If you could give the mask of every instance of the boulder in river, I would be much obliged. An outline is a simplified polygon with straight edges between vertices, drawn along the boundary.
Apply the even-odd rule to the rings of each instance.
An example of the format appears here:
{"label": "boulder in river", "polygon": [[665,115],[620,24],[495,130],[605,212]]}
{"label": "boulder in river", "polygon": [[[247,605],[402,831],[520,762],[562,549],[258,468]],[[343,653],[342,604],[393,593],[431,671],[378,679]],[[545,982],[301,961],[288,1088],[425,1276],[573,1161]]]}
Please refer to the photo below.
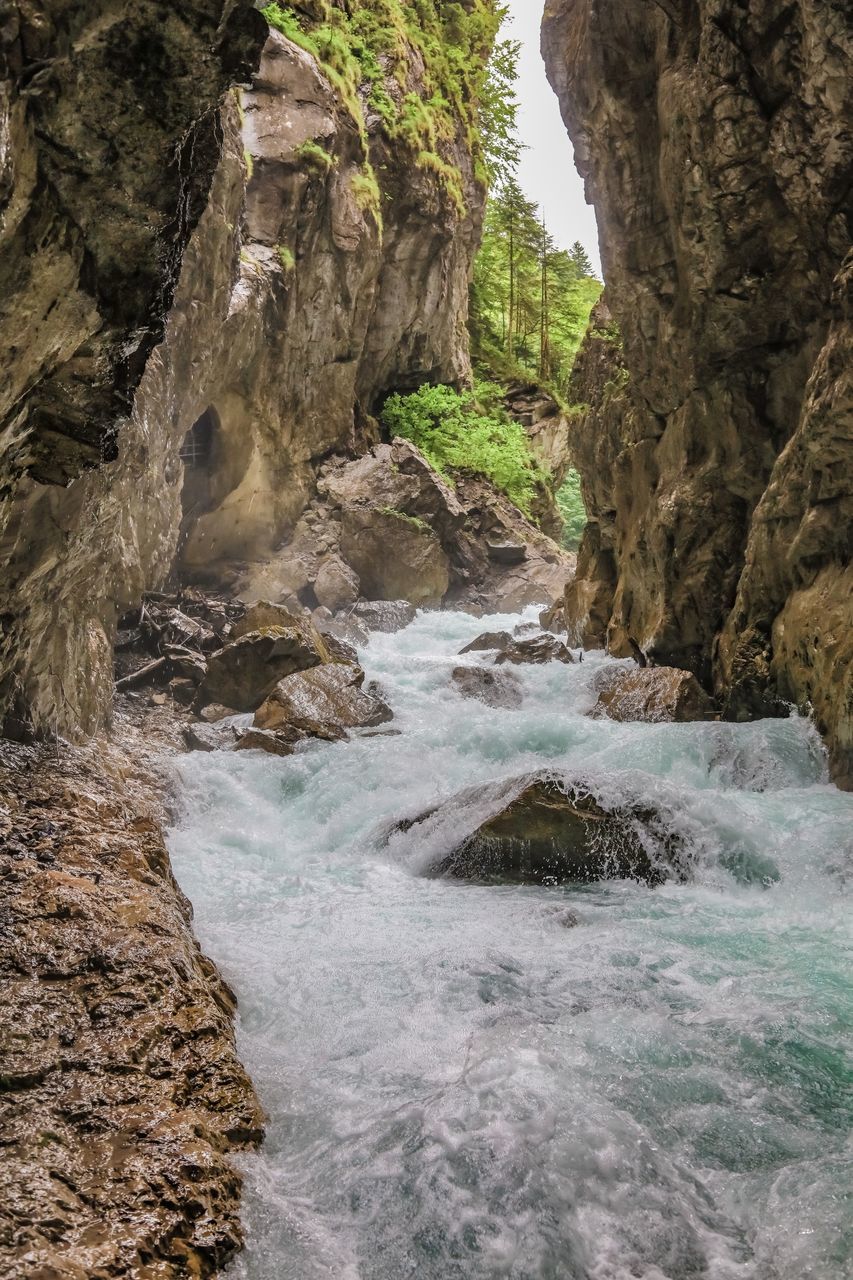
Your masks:
{"label": "boulder in river", "polygon": [[715,715],[714,704],[692,673],[674,668],[656,667],[630,669],[614,667],[603,672],[598,679],[599,698],[591,714],[623,722],[689,722],[713,720]]}
{"label": "boulder in river", "polygon": [[327,656],[321,652],[313,629],[299,623],[290,627],[274,626],[243,635],[210,657],[206,676],[199,690],[198,705],[221,703],[241,712],[254,711],[272,692],[280,680],[287,676],[320,665]]}
{"label": "boulder in river", "polygon": [[302,740],[303,736],[297,732],[286,729],[279,731],[266,730],[252,727],[241,734],[234,747],[235,751],[254,750],[259,750],[268,754],[284,757],[292,755],[297,742]]}
{"label": "boulder in river", "polygon": [[[590,882],[631,877],[654,885],[672,877],[684,879],[686,864],[683,842],[667,826],[657,808],[634,801],[612,805],[596,800],[584,783],[561,783],[547,776],[532,774],[504,783],[471,789],[437,809],[397,825],[396,831],[412,834],[420,827],[426,844],[436,850],[426,874],[486,882],[536,883]],[[447,851],[447,846],[468,814],[478,814],[480,825]]]}
{"label": "boulder in river", "polygon": [[510,644],[503,646],[495,659],[496,664],[512,663],[516,665],[531,664],[541,665],[553,661],[571,664],[575,662],[575,658],[565,644],[549,633],[527,639],[513,639]]}
{"label": "boulder in river", "polygon": [[479,635],[459,652],[461,657],[468,653],[503,649],[513,643],[513,635],[507,631],[498,631],[496,632],[486,632]]}
{"label": "boulder in river", "polygon": [[353,664],[334,663],[284,678],[254,715],[255,728],[275,731],[295,730],[303,735],[334,741],[346,739],[351,729],[377,726],[393,719],[393,713],[381,699],[361,689],[365,676],[363,670]]}
{"label": "boulder in river", "polygon": [[457,666],[452,673],[452,680],[456,689],[462,696],[476,698],[490,706],[507,709],[517,709],[522,703],[522,691],[517,677],[511,671],[497,672],[490,668],[478,666]]}

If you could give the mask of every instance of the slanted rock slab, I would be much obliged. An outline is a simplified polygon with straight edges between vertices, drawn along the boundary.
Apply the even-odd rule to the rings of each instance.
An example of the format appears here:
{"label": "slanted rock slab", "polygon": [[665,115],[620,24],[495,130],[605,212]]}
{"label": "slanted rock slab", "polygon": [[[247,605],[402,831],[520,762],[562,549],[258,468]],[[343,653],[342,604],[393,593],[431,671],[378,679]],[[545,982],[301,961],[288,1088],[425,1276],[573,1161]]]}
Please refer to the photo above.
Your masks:
{"label": "slanted rock slab", "polygon": [[291,627],[274,626],[262,631],[251,631],[209,657],[207,676],[199,689],[198,704],[222,703],[240,712],[255,711],[284,677],[320,665],[326,656],[320,651],[313,630],[301,624]]}
{"label": "slanted rock slab", "polygon": [[350,729],[378,726],[393,718],[393,714],[381,699],[361,689],[365,676],[361,668],[352,664],[334,663],[282,679],[271,695],[257,711],[253,722],[256,728],[275,731],[296,730],[305,735],[332,741],[347,739]]}
{"label": "slanted rock slab", "polygon": [[486,632],[479,635],[459,652],[461,656],[471,652],[477,652],[495,650],[502,650],[513,643],[513,637],[509,631],[499,631],[495,632]]}

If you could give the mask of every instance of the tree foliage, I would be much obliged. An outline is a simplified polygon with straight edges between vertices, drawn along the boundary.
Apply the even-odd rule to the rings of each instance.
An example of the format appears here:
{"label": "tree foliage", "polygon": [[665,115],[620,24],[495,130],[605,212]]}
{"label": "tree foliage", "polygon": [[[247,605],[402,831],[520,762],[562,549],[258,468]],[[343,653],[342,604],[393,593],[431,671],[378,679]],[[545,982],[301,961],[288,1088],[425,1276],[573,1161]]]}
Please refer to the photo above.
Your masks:
{"label": "tree foliage", "polygon": [[527,199],[516,178],[509,176],[492,191],[488,203],[482,247],[476,261],[471,296],[471,327],[474,359],[484,373],[507,381],[514,378],[535,379],[564,395],[575,356],[602,287],[592,274],[588,256],[579,244],[571,251],[560,250],[546,227],[535,203]]}

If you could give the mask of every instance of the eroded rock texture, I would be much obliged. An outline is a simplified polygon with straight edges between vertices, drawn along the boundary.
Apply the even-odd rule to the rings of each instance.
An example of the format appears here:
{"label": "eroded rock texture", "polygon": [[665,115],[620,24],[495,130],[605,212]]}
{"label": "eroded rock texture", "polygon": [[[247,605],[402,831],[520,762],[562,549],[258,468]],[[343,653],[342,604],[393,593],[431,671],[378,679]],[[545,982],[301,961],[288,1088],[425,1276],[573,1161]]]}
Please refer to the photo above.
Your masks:
{"label": "eroded rock texture", "polygon": [[101,686],[110,655],[103,617],[104,571],[123,563],[119,595],[133,590],[141,575],[133,542],[144,541],[146,475],[137,467],[134,504],[108,500],[113,478],[123,481],[127,468],[105,469],[98,480],[83,474],[117,458],[134,395],[151,352],[160,340],[179,276],[182,254],[205,207],[221,149],[220,99],[227,86],[253,70],[267,29],[249,0],[198,0],[180,6],[149,0],[129,6],[108,0],[6,3],[0,12],[0,561],[0,723],[11,707],[13,720],[87,729],[103,714],[107,693]]}
{"label": "eroded rock texture", "polygon": [[[435,174],[388,147],[378,119],[369,119],[366,145],[350,112],[311,56],[272,31],[252,90],[214,110],[240,44],[230,38],[228,67],[191,42],[219,45],[211,0],[163,17],[155,3],[135,7],[132,21],[105,23],[104,77],[75,51],[68,64],[76,83],[123,84],[128,53],[114,54],[118,31],[156,30],[160,51],[156,65],[138,51],[122,98],[97,98],[98,123],[135,111],[131,93],[144,91],[140,119],[153,100],[164,122],[153,145],[142,125],[111,138],[112,169],[100,134],[75,140],[85,161],[79,181],[107,226],[85,264],[108,252],[111,271],[99,286],[121,312],[112,330],[92,307],[74,331],[73,350],[88,341],[75,364],[48,332],[41,345],[76,389],[82,422],[99,425],[84,461],[104,464],[60,488],[77,470],[59,465],[58,446],[46,449],[55,462],[33,470],[23,442],[15,454],[30,471],[1,502],[0,556],[7,567],[0,595],[0,719],[7,733],[89,734],[108,717],[112,692],[111,643],[117,617],[166,576],[178,553],[187,571],[264,557],[292,530],[312,490],[316,462],[335,449],[363,448],[376,430],[370,412],[386,391],[430,380],[457,383],[467,377],[467,286],[484,196],[461,130],[447,153],[458,169],[467,212],[462,214]],[[137,245],[110,209],[135,195],[135,183],[165,203],[171,189],[180,235],[155,202],[133,210],[151,231],[152,244]],[[22,380],[5,440],[23,441],[24,413],[41,418],[42,390]],[[32,349],[39,330],[31,293],[11,316],[17,345]],[[163,327],[184,243],[203,206],[219,158],[207,207],[187,250],[163,343],[149,354]],[[183,68],[198,51],[191,92],[197,132],[180,115]],[[16,136],[5,153],[23,184],[28,150]],[[67,307],[67,270],[56,276],[45,310]],[[364,183],[368,154],[382,183],[378,209]],[[19,245],[2,260],[30,272],[35,258]],[[151,286],[144,317],[130,313],[147,271]],[[222,32],[239,30],[244,8],[232,7]],[[50,383],[51,404],[78,402]],[[409,88],[418,91],[419,63],[413,54]],[[50,161],[64,183],[61,148]],[[188,459],[180,450],[197,422]],[[177,137],[189,151],[174,158]],[[73,94],[62,110],[74,119]],[[121,269],[134,275],[123,289]],[[76,414],[64,429],[74,437]]]}
{"label": "eroded rock texture", "polygon": [[543,30],[544,55],[599,220],[610,316],[596,319],[578,372],[580,396],[592,405],[575,442],[591,517],[568,602],[570,624],[588,643],[608,641],[615,653],[628,654],[634,642],[659,662],[688,668],[724,696],[732,717],[772,711],[785,699],[814,708],[841,780],[850,778],[853,743],[849,548],[853,539],[849,268],[853,210],[853,12],[835,0],[660,0],[598,0],[548,0]]}
{"label": "eroded rock texture", "polygon": [[121,745],[56,752],[44,746],[0,754],[0,875],[4,889],[0,956],[4,1011],[0,1041],[0,1275],[4,1279],[106,1280],[117,1276],[164,1280],[211,1275],[240,1245],[239,1203],[241,1179],[227,1153],[260,1139],[262,1118],[250,1083],[236,1056],[232,1021],[234,998],[192,937],[189,906],[174,883],[160,829],[161,815],[146,764],[144,741],[127,722]]}

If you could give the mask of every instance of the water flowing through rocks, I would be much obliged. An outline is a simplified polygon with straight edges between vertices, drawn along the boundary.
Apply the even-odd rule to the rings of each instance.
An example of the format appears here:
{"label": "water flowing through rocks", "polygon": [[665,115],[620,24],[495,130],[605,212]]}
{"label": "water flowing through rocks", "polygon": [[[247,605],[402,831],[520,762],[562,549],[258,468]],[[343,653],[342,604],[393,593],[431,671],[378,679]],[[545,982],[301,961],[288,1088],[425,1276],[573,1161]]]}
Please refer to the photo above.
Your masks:
{"label": "water flowing through rocks", "polygon": [[[374,636],[359,657],[395,710],[394,735],[370,731],[350,743],[311,745],[286,760],[247,752],[185,756],[178,765],[181,814],[170,840],[176,874],[195,905],[197,933],[240,997],[240,1049],[269,1115],[264,1152],[246,1159],[248,1248],[228,1274],[241,1280],[492,1280],[693,1280],[840,1280],[851,1275],[851,1075],[850,910],[853,799],[828,784],[823,749],[809,722],[796,718],[747,724],[623,724],[588,718],[605,655],[588,654],[583,664],[516,668],[525,695],[517,709],[498,709],[459,695],[449,679],[460,649],[479,632],[526,620],[424,612],[404,632]],[[441,822],[407,832],[393,827],[470,787],[544,769],[587,785],[600,801],[650,801],[689,850],[689,876],[654,888],[627,881],[568,887],[468,884],[423,875],[449,841],[478,825],[470,804],[445,808]]]}

